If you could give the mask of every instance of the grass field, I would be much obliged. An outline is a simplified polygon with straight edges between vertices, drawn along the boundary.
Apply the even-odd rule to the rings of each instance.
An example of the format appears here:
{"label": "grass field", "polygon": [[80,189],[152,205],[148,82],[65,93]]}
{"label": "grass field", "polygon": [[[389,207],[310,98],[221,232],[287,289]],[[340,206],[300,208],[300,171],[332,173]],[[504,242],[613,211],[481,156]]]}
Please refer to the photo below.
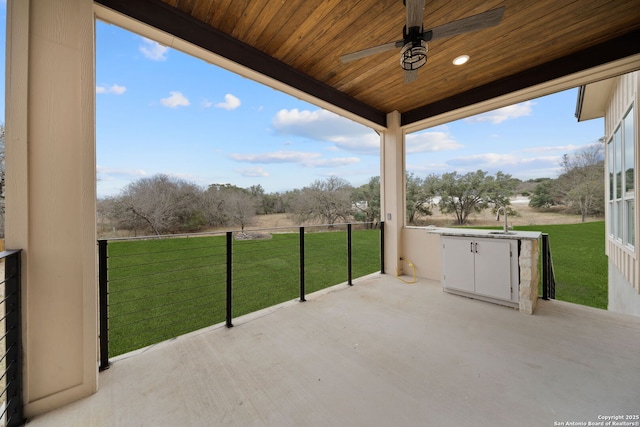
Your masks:
{"label": "grass field", "polygon": [[[222,233],[218,236],[160,239],[116,241],[109,242],[109,304],[110,356],[117,355],[217,323],[224,322],[226,317],[226,239]],[[295,233],[273,234],[271,239],[233,241],[233,318],[299,297],[299,235]],[[549,234],[556,281],[556,299],[607,309],[607,263],[604,251],[604,221],[581,224],[517,226],[517,230],[541,231]],[[347,281],[347,233],[343,230],[305,234],[305,289],[308,293]],[[359,277],[380,270],[379,230],[353,230],[353,278]]]}
{"label": "grass field", "polygon": [[[110,356],[120,354],[226,320],[226,236],[221,235],[203,237],[116,241],[108,243],[109,269],[109,326]],[[286,234],[274,234],[270,239],[233,241],[233,307],[232,312],[235,317],[299,297],[300,291],[299,233]],[[338,231],[305,234],[305,291],[307,294],[348,280],[346,227]],[[352,234],[352,273],[353,279],[380,270],[380,230],[354,230]]]}
{"label": "grass field", "polygon": [[607,258],[605,254],[605,221],[594,222],[562,225],[521,226],[514,229],[521,230],[539,231],[549,234],[550,248],[553,262],[556,284],[556,299],[603,309],[607,309],[608,297],[608,271]]}

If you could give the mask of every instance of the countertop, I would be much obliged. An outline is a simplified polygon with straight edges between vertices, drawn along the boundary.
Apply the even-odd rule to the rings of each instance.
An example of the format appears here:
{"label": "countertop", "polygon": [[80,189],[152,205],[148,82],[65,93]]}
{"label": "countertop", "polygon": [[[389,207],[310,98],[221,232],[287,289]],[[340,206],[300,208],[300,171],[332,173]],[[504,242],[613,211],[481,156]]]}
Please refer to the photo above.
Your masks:
{"label": "countertop", "polygon": [[433,234],[439,234],[445,236],[494,238],[499,239],[535,240],[539,239],[542,233],[533,231],[524,231],[510,230],[507,235],[501,230],[472,229],[470,228],[451,228],[427,226],[428,227],[407,226],[408,229],[421,229]]}

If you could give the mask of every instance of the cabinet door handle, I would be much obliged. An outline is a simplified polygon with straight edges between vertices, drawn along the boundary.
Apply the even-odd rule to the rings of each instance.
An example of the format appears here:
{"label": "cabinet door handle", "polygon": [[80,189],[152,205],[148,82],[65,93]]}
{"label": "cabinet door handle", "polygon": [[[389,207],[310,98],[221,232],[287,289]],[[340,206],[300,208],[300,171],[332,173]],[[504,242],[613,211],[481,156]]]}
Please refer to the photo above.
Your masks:
{"label": "cabinet door handle", "polygon": [[470,252],[473,253],[473,242],[470,242]]}
{"label": "cabinet door handle", "polygon": [[478,253],[478,244],[476,241],[475,246],[475,253]]}

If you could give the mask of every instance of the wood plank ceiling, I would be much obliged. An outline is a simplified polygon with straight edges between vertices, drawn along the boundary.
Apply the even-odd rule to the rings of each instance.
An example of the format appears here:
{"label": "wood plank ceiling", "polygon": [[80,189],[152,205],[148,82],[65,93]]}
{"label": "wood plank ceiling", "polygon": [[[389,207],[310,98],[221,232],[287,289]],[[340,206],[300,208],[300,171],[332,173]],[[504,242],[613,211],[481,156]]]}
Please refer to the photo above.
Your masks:
{"label": "wood plank ceiling", "polygon": [[[340,60],[341,55],[402,38],[405,10],[401,0],[135,0],[95,0],[106,6],[245,65],[380,124],[384,125],[386,112],[401,111],[403,124],[408,124],[431,116],[609,62],[640,53],[640,0],[426,0],[424,29],[503,6],[506,10],[501,24],[495,27],[428,43],[428,63],[419,70],[418,80],[407,84],[399,64],[399,49],[344,64]],[[462,66],[454,66],[451,61],[460,54],[470,55],[470,61]]]}

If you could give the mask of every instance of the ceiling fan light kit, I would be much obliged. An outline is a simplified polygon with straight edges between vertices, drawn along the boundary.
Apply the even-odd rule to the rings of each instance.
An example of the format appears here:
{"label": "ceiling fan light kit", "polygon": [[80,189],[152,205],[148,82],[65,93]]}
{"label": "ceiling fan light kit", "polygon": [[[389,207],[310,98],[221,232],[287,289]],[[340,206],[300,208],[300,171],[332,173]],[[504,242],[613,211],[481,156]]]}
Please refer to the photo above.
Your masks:
{"label": "ceiling fan light kit", "polygon": [[421,40],[416,43],[410,42],[404,45],[401,50],[400,66],[406,71],[416,70],[426,64],[427,60],[427,43],[423,40]]}
{"label": "ceiling fan light kit", "polygon": [[[425,0],[404,0],[406,11],[406,25],[403,29],[403,39],[357,51],[341,56],[341,61],[345,63],[401,47],[400,58],[400,64],[405,73],[405,83],[411,82],[417,78],[417,70],[427,63],[427,42],[495,26],[501,22],[504,12],[504,7],[494,9],[472,16],[447,23],[424,31],[422,24]],[[454,65],[462,65],[468,61],[469,55],[462,55],[453,60]]]}

